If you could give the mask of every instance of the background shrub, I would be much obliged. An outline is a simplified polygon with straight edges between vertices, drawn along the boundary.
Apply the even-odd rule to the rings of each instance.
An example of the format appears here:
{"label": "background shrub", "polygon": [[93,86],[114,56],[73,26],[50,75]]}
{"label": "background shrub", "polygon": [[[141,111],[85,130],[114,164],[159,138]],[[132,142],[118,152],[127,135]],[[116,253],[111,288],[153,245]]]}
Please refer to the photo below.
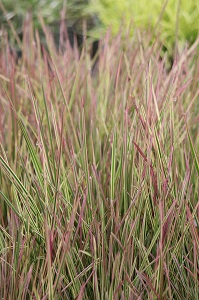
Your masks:
{"label": "background shrub", "polygon": [[[199,28],[199,1],[191,0],[190,1],[184,0],[179,1],[173,0],[164,1],[154,0],[150,1],[146,0],[142,0],[138,1],[134,0],[91,0],[89,7],[89,12],[93,14],[94,13],[98,16],[103,25],[101,28],[104,32],[107,27],[111,26],[111,30],[115,34],[121,30],[123,31],[127,30],[134,32],[135,27],[138,27],[144,30],[151,28],[154,30],[154,36],[160,34],[161,39],[167,49],[171,50],[177,37],[179,42],[183,42],[188,41],[189,43],[193,43],[197,36]],[[99,35],[102,33],[97,29],[94,34]]]}

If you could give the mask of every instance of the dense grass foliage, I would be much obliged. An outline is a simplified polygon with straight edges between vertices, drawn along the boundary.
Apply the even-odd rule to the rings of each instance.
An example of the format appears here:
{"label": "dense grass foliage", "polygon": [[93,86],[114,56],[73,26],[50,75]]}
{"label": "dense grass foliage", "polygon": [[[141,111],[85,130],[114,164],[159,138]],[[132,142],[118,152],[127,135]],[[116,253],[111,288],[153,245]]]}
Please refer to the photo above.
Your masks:
{"label": "dense grass foliage", "polygon": [[100,43],[98,55],[91,61],[90,46],[85,40],[81,55],[76,46],[71,50],[64,26],[61,27],[60,48],[56,49],[51,35],[44,25],[48,50],[42,48],[38,34],[34,35],[31,26],[25,26],[22,48],[22,57],[17,59],[6,41],[0,55],[0,202],[1,206],[0,221],[0,298],[9,300],[18,299],[86,299],[106,300],[117,299],[198,299],[199,245],[198,233],[199,219],[199,166],[198,159],[199,139],[198,125],[199,95],[199,72],[198,39],[175,60],[170,70],[167,66],[167,57],[161,58],[161,44],[157,39],[152,48],[148,37],[138,33],[134,38],[117,36],[110,42],[108,33]]}

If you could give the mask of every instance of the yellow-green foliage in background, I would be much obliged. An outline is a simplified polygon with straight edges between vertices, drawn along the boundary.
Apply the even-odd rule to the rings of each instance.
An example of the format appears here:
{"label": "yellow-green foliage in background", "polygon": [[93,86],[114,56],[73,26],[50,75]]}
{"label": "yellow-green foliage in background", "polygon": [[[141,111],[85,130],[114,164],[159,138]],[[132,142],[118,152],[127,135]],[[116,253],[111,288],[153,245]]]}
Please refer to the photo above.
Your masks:
{"label": "yellow-green foliage in background", "polygon": [[[101,21],[104,29],[111,26],[112,33],[115,34],[120,30],[124,31],[129,29],[133,32],[136,26],[144,30],[151,28],[154,30],[154,34],[160,34],[162,40],[167,48],[171,48],[177,36],[178,41],[183,43],[187,40],[191,44],[196,39],[199,29],[199,0],[169,0],[165,1],[157,0],[103,0],[91,0],[89,9],[91,13],[95,13]],[[94,32],[99,34],[99,31]]]}
{"label": "yellow-green foliage in background", "polygon": [[[61,16],[61,10],[65,9],[65,20],[68,26],[75,24],[77,20],[92,20],[92,25],[93,29],[89,33],[90,37],[101,39],[102,35],[106,32],[107,28],[111,28],[111,32],[115,35],[120,31],[124,34],[130,30],[131,34],[135,33],[135,28],[151,32],[151,41],[153,42],[156,36],[160,36],[161,41],[168,51],[172,55],[175,42],[176,40],[179,47],[183,47],[185,43],[192,44],[197,38],[199,30],[199,0],[66,0],[40,0],[28,0],[30,1],[20,0],[15,1],[9,0],[0,1],[0,5],[2,2],[4,9],[0,6],[0,21],[1,27],[9,29],[8,22],[11,21],[18,35],[22,34],[22,25],[25,19],[26,12],[31,11],[33,20],[34,27],[39,29],[40,35],[42,31],[40,22],[38,18],[38,13],[42,16],[46,24],[50,25],[55,35],[59,36],[59,23]],[[78,31],[82,32],[81,25]]]}

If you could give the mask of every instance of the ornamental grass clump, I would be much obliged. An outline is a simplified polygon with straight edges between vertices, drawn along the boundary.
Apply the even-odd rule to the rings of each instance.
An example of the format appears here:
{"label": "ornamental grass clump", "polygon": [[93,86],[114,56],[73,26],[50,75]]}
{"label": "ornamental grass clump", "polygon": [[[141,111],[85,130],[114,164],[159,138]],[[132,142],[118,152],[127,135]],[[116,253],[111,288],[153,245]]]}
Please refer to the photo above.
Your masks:
{"label": "ornamental grass clump", "polygon": [[75,42],[73,50],[62,26],[59,50],[55,47],[52,36],[42,22],[48,48],[42,47],[39,36],[32,26],[24,27],[21,57],[17,59],[6,40],[0,54],[0,201],[1,206],[0,221],[0,299],[86,299],[198,299],[199,245],[198,233],[199,219],[199,173],[198,152],[199,146],[198,115],[199,93],[198,72],[199,68],[198,39],[175,60],[170,71],[166,66],[167,56],[161,57],[161,42],[157,38],[152,48],[147,35],[140,34],[124,39],[119,35],[110,40],[109,33],[100,41],[98,54],[91,60],[89,42],[85,41],[80,54]]}

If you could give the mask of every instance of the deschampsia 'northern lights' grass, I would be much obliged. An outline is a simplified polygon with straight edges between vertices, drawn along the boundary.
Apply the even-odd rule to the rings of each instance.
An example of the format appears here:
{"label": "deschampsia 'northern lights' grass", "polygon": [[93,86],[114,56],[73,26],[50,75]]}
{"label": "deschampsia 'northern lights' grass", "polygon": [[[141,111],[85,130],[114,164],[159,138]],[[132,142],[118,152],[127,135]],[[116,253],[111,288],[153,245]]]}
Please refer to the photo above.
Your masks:
{"label": "deschampsia 'northern lights' grass", "polygon": [[89,53],[89,45],[86,40],[80,55],[77,48],[71,49],[62,29],[61,50],[57,50],[49,32],[45,29],[48,51],[41,47],[38,34],[34,35],[30,25],[24,32],[21,58],[17,61],[6,43],[0,54],[0,125],[1,133],[0,180],[1,222],[0,245],[0,273],[1,278],[0,298],[5,299],[192,299],[198,299],[198,265],[199,241],[198,236],[199,216],[198,179],[199,169],[197,148],[199,150],[198,116],[198,80],[199,72],[198,39],[193,45],[178,56],[169,71],[166,54],[163,59],[158,41],[152,46],[148,45],[145,36],[123,39],[119,35],[111,42],[108,34],[100,43],[98,56],[91,61]]}

